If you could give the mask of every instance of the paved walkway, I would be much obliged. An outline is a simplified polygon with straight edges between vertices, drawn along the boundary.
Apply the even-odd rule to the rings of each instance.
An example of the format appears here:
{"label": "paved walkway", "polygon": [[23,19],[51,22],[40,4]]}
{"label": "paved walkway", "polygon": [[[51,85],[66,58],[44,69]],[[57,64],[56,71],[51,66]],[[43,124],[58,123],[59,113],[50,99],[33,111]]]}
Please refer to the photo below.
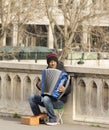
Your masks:
{"label": "paved walkway", "polygon": [[108,130],[109,128],[99,127],[85,125],[69,124],[65,124],[53,126],[48,126],[44,124],[36,125],[38,126],[33,126],[21,124],[20,119],[5,117],[0,117],[0,130],[52,130],[50,129],[55,130]]}

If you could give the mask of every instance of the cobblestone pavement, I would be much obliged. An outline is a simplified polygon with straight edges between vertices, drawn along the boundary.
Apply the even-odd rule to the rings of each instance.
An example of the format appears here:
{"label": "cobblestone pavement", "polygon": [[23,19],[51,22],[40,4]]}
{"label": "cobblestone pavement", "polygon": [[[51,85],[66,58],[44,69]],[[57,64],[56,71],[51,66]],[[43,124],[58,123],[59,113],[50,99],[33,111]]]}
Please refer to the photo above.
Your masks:
{"label": "cobblestone pavement", "polygon": [[55,130],[105,130],[109,129],[108,127],[90,126],[92,125],[82,125],[72,124],[74,123],[70,124],[65,124],[53,126],[48,126],[44,124],[36,125],[38,126],[33,126],[21,124],[21,123],[20,119],[6,117],[4,118],[5,117],[0,117],[0,130],[52,130],[50,129]]}

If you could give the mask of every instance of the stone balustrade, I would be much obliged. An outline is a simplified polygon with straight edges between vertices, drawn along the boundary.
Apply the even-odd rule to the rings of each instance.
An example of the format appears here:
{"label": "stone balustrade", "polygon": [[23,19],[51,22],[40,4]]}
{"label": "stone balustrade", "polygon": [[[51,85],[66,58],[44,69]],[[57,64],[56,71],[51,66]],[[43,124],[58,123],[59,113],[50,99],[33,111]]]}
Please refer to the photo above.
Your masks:
{"label": "stone balustrade", "polygon": [[[86,67],[85,65],[81,66],[65,65],[65,67],[67,71],[71,76],[72,80],[72,91],[69,97],[68,101],[65,105],[65,109],[63,117],[64,121],[67,122],[71,123],[74,121],[91,122],[89,123],[95,122],[93,123],[109,124],[108,120],[109,118],[109,71],[108,67],[100,67],[102,66],[95,67],[91,67],[90,65]],[[29,95],[35,93],[40,94],[39,90],[35,87],[35,85],[37,81],[37,77],[41,77],[41,70],[47,67],[43,64],[31,63],[26,63],[20,62],[16,63],[12,62],[1,61],[0,64],[0,114],[15,114],[15,113],[23,115],[32,115],[32,113],[29,105],[28,100]]]}

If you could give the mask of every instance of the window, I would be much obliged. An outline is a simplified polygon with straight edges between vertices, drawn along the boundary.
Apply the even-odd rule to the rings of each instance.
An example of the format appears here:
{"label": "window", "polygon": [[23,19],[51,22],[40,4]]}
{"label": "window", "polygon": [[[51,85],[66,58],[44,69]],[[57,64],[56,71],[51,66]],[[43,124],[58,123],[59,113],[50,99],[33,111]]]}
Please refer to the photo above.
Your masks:
{"label": "window", "polygon": [[93,48],[97,48],[102,50],[100,51],[107,51],[107,50],[109,47],[105,45],[109,45],[109,41],[108,43],[109,39],[109,27],[101,26],[94,26],[96,27],[92,27],[91,32],[91,43]]}
{"label": "window", "polygon": [[26,35],[22,34],[24,35],[23,38],[23,44],[26,46],[32,46],[30,45],[37,46],[45,46],[46,47],[47,46],[48,34],[48,26],[44,25],[25,25],[24,29],[25,27],[25,32],[24,30],[25,34]]}
{"label": "window", "polygon": [[6,31],[6,44],[7,46],[11,46],[12,44],[12,40],[13,34],[12,29],[13,31],[13,25],[9,25],[9,26]]}
{"label": "window", "polygon": [[[54,29],[55,31],[55,35],[57,43],[58,49],[62,49],[65,45],[64,37],[62,35],[58,29],[56,25]],[[63,29],[64,29],[64,26],[59,26]]]}

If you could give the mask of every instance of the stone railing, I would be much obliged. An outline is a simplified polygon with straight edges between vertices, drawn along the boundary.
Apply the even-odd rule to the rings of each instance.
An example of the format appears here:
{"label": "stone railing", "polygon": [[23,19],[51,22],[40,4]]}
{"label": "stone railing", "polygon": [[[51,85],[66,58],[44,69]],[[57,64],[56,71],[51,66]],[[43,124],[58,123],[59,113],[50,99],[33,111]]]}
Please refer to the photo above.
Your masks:
{"label": "stone railing", "polygon": [[[81,65],[82,66],[76,65],[77,66],[70,65],[66,65],[65,67],[67,71],[71,76],[72,80],[72,91],[69,97],[68,101],[65,105],[65,109],[63,117],[64,121],[67,122],[71,123],[75,121],[89,122],[92,123],[92,122],[97,123],[109,124],[108,120],[109,118],[109,71],[108,66],[105,68],[100,66],[96,67],[92,67],[91,68],[92,64],[89,64],[89,66]],[[32,115],[32,113],[28,102],[28,98],[30,94],[35,93],[40,94],[40,93],[35,86],[35,85],[37,81],[37,77],[41,77],[41,70],[47,67],[45,66],[47,65],[43,65],[35,63],[21,63],[7,62],[3,61],[1,62],[0,63],[0,114],[15,114],[15,113],[23,115]]]}
{"label": "stone railing", "polygon": [[39,95],[39,91],[36,88],[35,86],[37,81],[37,77],[41,77],[41,71],[44,67],[45,69],[45,65],[37,65],[33,63],[31,64],[23,63],[17,62],[19,63],[1,62],[0,65],[0,113],[10,113],[15,114],[13,113],[22,114],[32,114],[30,110],[30,107],[28,103],[28,99],[29,95],[33,93],[38,93]]}
{"label": "stone railing", "polygon": [[99,66],[94,68],[90,67],[90,65],[87,67],[75,67],[69,66],[67,69],[68,72],[71,72],[71,74],[73,77],[73,97],[73,111],[72,113],[73,121],[78,121],[94,123],[109,124],[108,120],[109,118],[109,69],[107,68],[103,68]]}

